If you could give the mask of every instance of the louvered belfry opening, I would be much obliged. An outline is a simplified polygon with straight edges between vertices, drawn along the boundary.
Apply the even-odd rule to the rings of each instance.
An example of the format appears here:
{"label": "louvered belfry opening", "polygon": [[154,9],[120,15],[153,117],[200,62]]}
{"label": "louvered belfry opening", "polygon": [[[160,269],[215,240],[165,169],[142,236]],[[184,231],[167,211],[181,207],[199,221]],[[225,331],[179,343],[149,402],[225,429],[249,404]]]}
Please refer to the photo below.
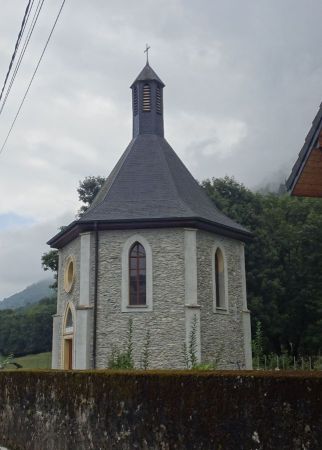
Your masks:
{"label": "louvered belfry opening", "polygon": [[150,112],[151,110],[151,91],[150,86],[149,84],[145,84],[143,87],[143,112]]}
{"label": "louvered belfry opening", "polygon": [[133,138],[141,134],[155,134],[160,136],[164,136],[164,128],[163,117],[164,113],[163,108],[163,89],[165,85],[153,70],[148,62],[139,75],[131,86],[132,92],[133,131]]}
{"label": "louvered belfry opening", "polygon": [[136,86],[134,86],[133,91],[133,114],[136,115],[138,114],[138,90]]}
{"label": "louvered belfry opening", "polygon": [[158,86],[156,90],[156,109],[158,114],[162,114],[162,103],[161,90],[159,86]]}

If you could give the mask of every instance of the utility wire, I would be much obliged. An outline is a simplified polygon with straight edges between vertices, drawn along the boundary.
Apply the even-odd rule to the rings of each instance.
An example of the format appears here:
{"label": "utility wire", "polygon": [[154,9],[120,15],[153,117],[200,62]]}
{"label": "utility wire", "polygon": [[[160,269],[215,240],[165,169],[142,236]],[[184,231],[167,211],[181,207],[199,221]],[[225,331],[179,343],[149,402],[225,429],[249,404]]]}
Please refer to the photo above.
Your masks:
{"label": "utility wire", "polygon": [[0,115],[1,115],[5,106],[13,84],[18,73],[19,69],[27,48],[35,27],[37,21],[44,2],[46,0],[39,0],[37,5],[28,31],[21,51],[15,68],[13,73],[2,104],[0,107]]}
{"label": "utility wire", "polygon": [[16,42],[13,54],[12,55],[8,70],[5,78],[3,86],[1,90],[0,97],[0,101],[1,101],[6,84],[9,76],[16,56],[20,43],[21,39],[25,29],[26,23],[28,19],[30,12],[30,7],[33,2],[32,0],[29,0],[26,8],[25,11],[23,19],[18,36]]}
{"label": "utility wire", "polygon": [[13,128],[18,117],[25,100],[27,96],[31,86],[39,67],[50,40],[55,28],[60,16],[66,1],[67,0],[63,0],[49,35],[46,42],[35,69],[32,76],[25,93],[22,99],[17,112],[12,123],[5,139],[1,147],[0,151],[0,155],[1,155],[4,149]]}

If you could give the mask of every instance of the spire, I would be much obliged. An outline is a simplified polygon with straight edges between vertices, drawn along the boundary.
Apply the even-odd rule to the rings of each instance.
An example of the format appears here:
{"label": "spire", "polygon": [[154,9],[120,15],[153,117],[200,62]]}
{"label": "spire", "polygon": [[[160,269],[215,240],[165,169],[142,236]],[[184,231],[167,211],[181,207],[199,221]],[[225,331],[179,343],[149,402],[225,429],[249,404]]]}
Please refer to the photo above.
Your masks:
{"label": "spire", "polygon": [[155,134],[160,136],[164,136],[163,111],[163,89],[165,85],[151,67],[149,63],[148,54],[150,48],[147,44],[145,52],[147,55],[146,65],[135,80],[131,86],[132,92],[133,129],[133,138],[141,134]]}

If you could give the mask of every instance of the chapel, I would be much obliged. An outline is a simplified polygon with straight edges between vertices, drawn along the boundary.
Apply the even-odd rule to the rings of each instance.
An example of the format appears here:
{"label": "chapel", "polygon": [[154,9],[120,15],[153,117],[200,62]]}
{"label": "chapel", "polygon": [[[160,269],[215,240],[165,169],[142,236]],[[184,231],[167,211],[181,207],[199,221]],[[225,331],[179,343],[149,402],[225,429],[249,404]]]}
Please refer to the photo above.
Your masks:
{"label": "chapel", "polygon": [[252,368],[250,316],[247,306],[244,253],[244,244],[252,237],[246,229],[219,211],[176,154],[164,137],[164,112],[163,91],[165,86],[148,62],[131,86],[132,94],[133,137],[88,210],[51,239],[48,244],[59,251],[57,312],[53,319],[52,367],[62,369],[107,368],[112,357],[128,350],[129,334],[131,341],[131,354],[136,368],[184,368],[201,363],[227,369]]}

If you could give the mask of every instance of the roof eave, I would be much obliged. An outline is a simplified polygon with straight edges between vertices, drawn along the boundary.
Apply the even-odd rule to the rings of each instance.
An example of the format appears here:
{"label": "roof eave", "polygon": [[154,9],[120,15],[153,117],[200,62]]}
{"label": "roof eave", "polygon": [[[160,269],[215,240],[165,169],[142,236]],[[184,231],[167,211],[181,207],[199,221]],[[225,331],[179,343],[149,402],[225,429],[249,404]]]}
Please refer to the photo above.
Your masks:
{"label": "roof eave", "polygon": [[187,227],[201,229],[215,233],[218,233],[227,237],[245,242],[252,240],[254,235],[246,230],[242,230],[213,222],[199,217],[190,217],[192,218],[140,219],[129,219],[113,221],[100,220],[94,221],[85,221],[79,220],[72,223],[46,243],[53,248],[61,248],[77,237],[81,233],[91,231],[95,229],[102,230],[120,230],[142,228],[170,228]]}

